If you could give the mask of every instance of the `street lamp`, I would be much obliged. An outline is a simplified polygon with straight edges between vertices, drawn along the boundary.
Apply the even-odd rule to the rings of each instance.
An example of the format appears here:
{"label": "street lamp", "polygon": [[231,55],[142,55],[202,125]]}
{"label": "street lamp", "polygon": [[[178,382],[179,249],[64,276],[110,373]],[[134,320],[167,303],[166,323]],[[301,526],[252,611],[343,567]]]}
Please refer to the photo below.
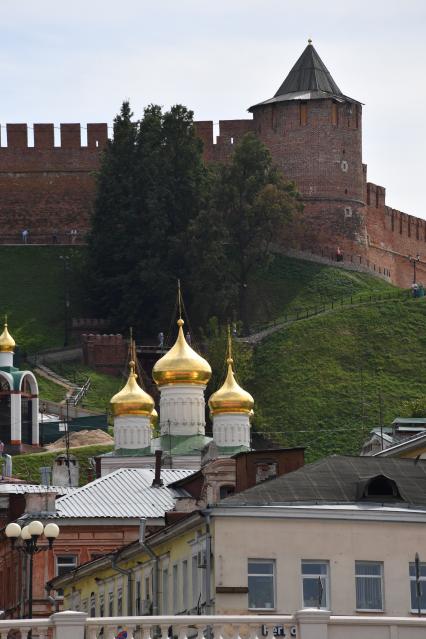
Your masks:
{"label": "street lamp", "polygon": [[420,255],[418,254],[414,257],[410,255],[409,254],[408,258],[410,262],[413,266],[413,284],[416,284],[416,268],[417,264],[420,260]]}
{"label": "street lamp", "polygon": [[[29,579],[29,594],[28,617],[32,619],[33,577],[33,558],[35,554],[52,549],[54,541],[58,536],[60,531],[58,526],[54,523],[48,523],[45,527],[41,521],[34,520],[22,528],[18,523],[9,523],[5,530],[6,536],[10,539],[12,548],[15,548],[30,558]],[[48,542],[48,546],[38,546],[38,540],[43,534]],[[21,539],[21,544],[17,545],[18,539]],[[31,638],[31,630],[27,636]]]}

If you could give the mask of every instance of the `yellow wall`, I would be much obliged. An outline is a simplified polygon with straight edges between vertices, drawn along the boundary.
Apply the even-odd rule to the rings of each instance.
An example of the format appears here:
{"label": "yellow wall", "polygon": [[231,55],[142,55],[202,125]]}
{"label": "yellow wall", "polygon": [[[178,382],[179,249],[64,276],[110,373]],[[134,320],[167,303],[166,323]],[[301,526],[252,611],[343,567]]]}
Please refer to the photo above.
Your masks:
{"label": "yellow wall", "polygon": [[[159,593],[158,597],[159,611],[168,613],[179,612],[193,608],[193,603],[198,600],[198,595],[195,599],[192,590],[192,557],[205,548],[205,525],[201,523],[189,530],[176,534],[172,539],[161,542],[160,538],[152,547],[155,553],[159,558]],[[108,616],[109,612],[108,604],[110,591],[114,600],[113,615],[120,614],[117,608],[118,602],[118,589],[122,587],[122,614],[127,615],[127,595],[128,585],[127,576],[119,574],[111,566],[103,568],[96,568],[88,575],[75,577],[72,583],[64,587],[64,609],[78,609],[90,612],[90,601],[93,592],[96,604],[96,615],[100,615],[100,595],[104,597],[104,616]],[[152,572],[153,562],[147,553],[141,550],[130,559],[118,562],[119,567],[123,569],[131,569],[133,573],[133,614],[136,614],[137,581],[141,582],[141,599],[145,600],[147,595],[146,580],[149,579],[149,599],[152,600]],[[183,563],[187,560],[187,606],[183,608]],[[165,611],[163,596],[163,570],[168,570],[168,583],[165,590],[169,593],[167,609]],[[173,600],[173,565],[177,565],[178,589],[177,599]],[[204,578],[204,569],[198,569],[197,582],[199,589]],[[174,611],[174,601],[178,604]]]}

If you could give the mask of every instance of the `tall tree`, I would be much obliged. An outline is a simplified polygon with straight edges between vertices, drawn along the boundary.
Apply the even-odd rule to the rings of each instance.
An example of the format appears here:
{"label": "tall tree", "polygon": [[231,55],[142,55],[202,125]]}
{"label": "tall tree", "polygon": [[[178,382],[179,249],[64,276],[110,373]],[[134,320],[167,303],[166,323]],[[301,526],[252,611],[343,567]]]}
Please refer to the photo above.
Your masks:
{"label": "tall tree", "polygon": [[217,290],[216,297],[222,301],[222,307],[227,298],[233,297],[238,300],[237,309],[238,317],[243,323],[245,330],[249,330],[250,320],[250,311],[248,307],[248,294],[253,274],[256,268],[264,265],[273,255],[273,244],[285,234],[288,223],[301,208],[294,183],[286,181],[280,171],[273,166],[269,151],[254,134],[246,134],[238,145],[229,164],[218,166],[212,182],[212,192],[208,208],[202,212],[193,225],[194,234],[203,241],[197,245],[202,264],[199,271],[204,277],[209,269]]}
{"label": "tall tree", "polygon": [[124,102],[119,113],[113,121],[113,139],[109,141],[102,157],[101,166],[98,176],[98,187],[89,239],[88,264],[88,282],[94,304],[98,312],[104,316],[114,315],[113,310],[120,301],[128,267],[128,220],[133,204],[133,168],[135,153],[136,126],[132,119],[133,114],[128,102]]}
{"label": "tall tree", "polygon": [[151,105],[145,109],[143,117],[136,125],[132,122],[130,110],[126,102],[114,125],[114,140],[107,146],[98,181],[98,191],[90,243],[92,253],[93,273],[104,289],[98,294],[99,312],[112,318],[117,329],[123,329],[130,323],[139,330],[139,334],[154,333],[164,328],[171,315],[171,300],[175,297],[176,278],[188,279],[190,272],[188,227],[194,217],[198,215],[207,173],[202,162],[202,145],[195,133],[192,112],[177,104],[164,114],[159,106]]}

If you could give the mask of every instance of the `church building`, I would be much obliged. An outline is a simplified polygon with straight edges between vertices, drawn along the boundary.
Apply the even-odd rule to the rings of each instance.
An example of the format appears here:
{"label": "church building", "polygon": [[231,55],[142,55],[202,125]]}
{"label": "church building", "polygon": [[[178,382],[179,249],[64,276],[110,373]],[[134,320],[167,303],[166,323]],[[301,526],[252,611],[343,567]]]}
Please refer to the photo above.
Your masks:
{"label": "church building", "polygon": [[25,449],[26,445],[38,446],[39,442],[38,411],[39,402],[38,385],[34,374],[30,371],[22,371],[14,366],[14,353],[16,344],[8,329],[7,321],[5,321],[3,331],[0,336],[0,438],[7,452],[20,452]]}
{"label": "church building", "polygon": [[172,468],[199,469],[203,459],[228,457],[237,453],[250,450],[250,420],[253,413],[254,400],[250,394],[239,386],[236,380],[233,365],[231,337],[228,333],[227,374],[224,383],[210,398],[208,404],[213,424],[213,438],[206,435],[206,408],[205,391],[212,372],[209,363],[188,344],[183,331],[184,320],[180,317],[177,322],[178,330],[177,339],[169,351],[153,367],[153,378],[160,392],[159,418],[156,410],[153,398],[138,385],[135,369],[135,349],[132,343],[129,375],[126,386],[110,400],[114,417],[114,432],[115,450],[98,458],[102,475],[121,467],[142,468],[154,468],[156,451],[162,451],[163,466]]}

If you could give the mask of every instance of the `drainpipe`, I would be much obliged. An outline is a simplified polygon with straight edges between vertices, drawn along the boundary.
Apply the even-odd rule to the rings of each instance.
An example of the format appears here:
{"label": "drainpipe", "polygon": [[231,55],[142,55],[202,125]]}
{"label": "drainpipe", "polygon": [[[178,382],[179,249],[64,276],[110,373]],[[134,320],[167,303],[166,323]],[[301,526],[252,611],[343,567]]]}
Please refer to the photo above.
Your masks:
{"label": "drainpipe", "polygon": [[117,564],[117,553],[111,557],[111,566],[114,570],[123,575],[127,576],[127,610],[129,616],[133,616],[133,570],[120,568]]}
{"label": "drainpipe", "polygon": [[206,596],[206,614],[211,616],[212,612],[211,582],[211,546],[212,548],[211,539],[211,530],[210,526],[211,522],[211,511],[207,510],[203,511],[200,511],[202,515],[205,519],[206,531],[206,543],[205,547],[206,559],[206,572],[205,576],[206,580],[205,588]]}
{"label": "drainpipe", "polygon": [[159,558],[145,540],[146,518],[140,518],[139,543],[142,549],[145,550],[150,557],[154,561],[154,566],[152,574],[152,616],[158,616],[159,586],[159,581],[158,577],[159,567]]}

